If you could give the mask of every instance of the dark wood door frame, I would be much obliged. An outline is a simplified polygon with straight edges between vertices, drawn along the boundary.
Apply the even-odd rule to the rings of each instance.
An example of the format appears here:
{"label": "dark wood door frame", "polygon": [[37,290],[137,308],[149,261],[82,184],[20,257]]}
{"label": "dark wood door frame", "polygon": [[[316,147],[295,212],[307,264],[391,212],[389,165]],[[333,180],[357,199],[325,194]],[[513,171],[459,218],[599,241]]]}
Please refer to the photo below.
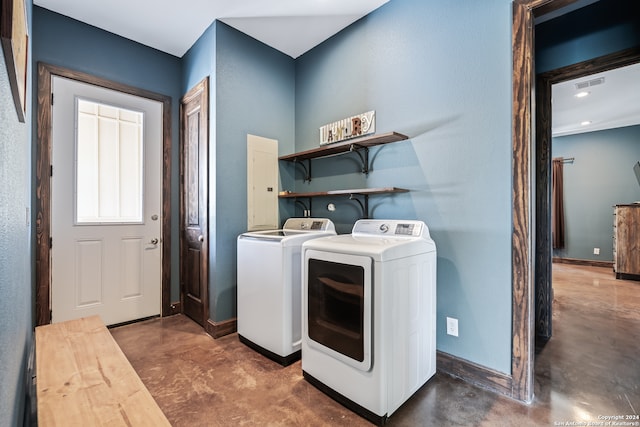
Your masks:
{"label": "dark wood door frame", "polygon": [[532,203],[536,186],[532,178],[535,172],[532,168],[534,164],[536,153],[534,147],[533,101],[536,91],[534,37],[534,18],[552,12],[575,2],[577,0],[513,0],[512,50],[513,54],[512,97],[513,106],[512,115],[512,372],[504,383],[509,395],[515,399],[527,402],[533,401],[535,333],[535,271],[536,251],[542,250],[535,246],[535,234],[538,226]]}
{"label": "dark wood door frame", "polygon": [[35,316],[36,326],[51,323],[50,300],[50,274],[51,268],[50,257],[51,209],[51,147],[52,140],[51,127],[52,123],[51,108],[52,97],[51,84],[53,76],[59,76],[145,98],[163,103],[163,170],[162,195],[163,199],[162,214],[162,276],[161,291],[162,295],[161,316],[173,314],[178,310],[170,301],[171,291],[171,264],[170,260],[171,248],[171,195],[170,191],[171,165],[171,97],[104,79],[88,74],[45,63],[38,63],[37,126],[37,149],[35,170],[36,178],[36,213],[35,296]]}
{"label": "dark wood door frame", "polygon": [[534,12],[548,4],[569,3],[563,0],[515,0],[513,4],[512,47],[513,62],[512,91],[513,102],[512,117],[512,361],[511,374],[508,378],[507,390],[514,399],[530,403],[533,399],[534,369],[534,357],[533,264],[533,241],[532,226],[535,227],[532,206],[531,158],[532,154],[532,97],[535,79],[534,56]]}

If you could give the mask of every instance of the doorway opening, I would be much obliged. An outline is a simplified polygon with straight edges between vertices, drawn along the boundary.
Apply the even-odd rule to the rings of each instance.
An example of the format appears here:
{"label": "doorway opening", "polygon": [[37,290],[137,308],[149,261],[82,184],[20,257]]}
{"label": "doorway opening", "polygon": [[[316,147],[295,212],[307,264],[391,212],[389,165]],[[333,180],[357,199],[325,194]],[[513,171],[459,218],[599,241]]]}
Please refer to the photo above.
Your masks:
{"label": "doorway opening", "polygon": [[535,286],[536,314],[535,331],[538,344],[543,344],[552,336],[552,258],[553,252],[551,234],[551,182],[552,132],[551,128],[552,118],[552,86],[557,83],[583,78],[599,73],[634,64],[640,62],[640,48],[633,48],[597,58],[540,74],[537,79],[536,90],[536,225],[536,255]]}

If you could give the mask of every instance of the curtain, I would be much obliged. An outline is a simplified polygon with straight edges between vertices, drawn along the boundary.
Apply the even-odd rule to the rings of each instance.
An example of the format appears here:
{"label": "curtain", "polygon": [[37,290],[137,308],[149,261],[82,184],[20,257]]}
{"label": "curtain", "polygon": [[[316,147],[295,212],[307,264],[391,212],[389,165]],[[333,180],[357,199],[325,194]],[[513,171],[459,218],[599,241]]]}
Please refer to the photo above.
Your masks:
{"label": "curtain", "polygon": [[552,237],[552,245],[553,249],[561,249],[565,247],[565,224],[564,213],[563,190],[563,158],[554,158],[552,162],[552,204],[551,215]]}

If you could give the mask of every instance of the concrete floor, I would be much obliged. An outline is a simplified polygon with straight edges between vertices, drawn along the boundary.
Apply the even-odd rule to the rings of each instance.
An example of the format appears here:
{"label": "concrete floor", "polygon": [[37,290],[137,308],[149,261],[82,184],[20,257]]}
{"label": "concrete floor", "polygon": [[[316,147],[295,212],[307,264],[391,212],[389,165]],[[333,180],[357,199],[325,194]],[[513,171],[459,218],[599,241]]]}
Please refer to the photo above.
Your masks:
{"label": "concrete floor", "polygon": [[[388,426],[525,426],[591,425],[608,425],[602,417],[629,416],[618,421],[640,426],[637,416],[640,412],[640,282],[615,280],[611,269],[554,264],[554,290],[553,337],[535,356],[535,401],[528,406],[439,373],[389,418]],[[299,361],[285,368],[242,345],[235,334],[214,340],[186,316],[178,315],[114,328],[111,332],[149,390],[174,426],[370,426],[369,422],[332,400],[303,379]]]}

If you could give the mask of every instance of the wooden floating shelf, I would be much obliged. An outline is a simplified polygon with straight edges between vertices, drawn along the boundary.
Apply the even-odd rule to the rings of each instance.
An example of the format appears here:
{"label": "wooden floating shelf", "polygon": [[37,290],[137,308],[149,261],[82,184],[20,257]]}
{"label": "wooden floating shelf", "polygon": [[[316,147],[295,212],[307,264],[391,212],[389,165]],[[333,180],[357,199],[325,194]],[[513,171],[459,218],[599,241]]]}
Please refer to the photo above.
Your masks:
{"label": "wooden floating shelf", "polygon": [[[395,132],[390,132],[382,134],[366,136],[321,146],[316,148],[279,157],[279,160],[291,162],[303,168],[304,172],[304,181],[311,181],[311,160],[324,157],[352,152],[358,155],[362,163],[362,173],[368,175],[370,169],[369,154],[369,148],[375,146],[406,140],[408,136]],[[305,212],[311,213],[312,197],[347,196],[359,204],[362,210],[363,218],[369,218],[369,196],[379,194],[402,193],[408,192],[410,190],[394,187],[383,187],[381,188],[371,188],[335,190],[312,192],[284,192],[279,194],[279,198],[285,198],[296,199],[295,202],[303,205]],[[308,206],[299,200],[301,198],[308,198]]]}
{"label": "wooden floating shelf", "polygon": [[390,132],[378,135],[371,135],[352,139],[341,142],[326,145],[316,148],[279,157],[279,160],[295,162],[296,161],[317,158],[348,152],[356,149],[396,142],[408,139],[408,136],[395,132]]}
{"label": "wooden floating shelf", "polygon": [[340,196],[348,196],[350,200],[356,201],[360,206],[362,210],[362,218],[369,218],[369,196],[371,195],[395,193],[405,193],[410,191],[407,189],[392,187],[384,187],[380,188],[370,188],[356,189],[334,190],[315,192],[305,192],[297,193],[293,192],[278,195],[281,198],[295,198],[297,203],[301,203],[297,198],[308,198],[309,206],[304,205],[305,210],[311,211],[311,199],[315,197]]}
{"label": "wooden floating shelf", "polygon": [[404,193],[410,191],[407,189],[392,187],[385,187],[381,188],[370,188],[356,189],[334,190],[315,192],[293,192],[279,195],[280,198],[319,197],[337,195],[366,195],[392,193]]}

